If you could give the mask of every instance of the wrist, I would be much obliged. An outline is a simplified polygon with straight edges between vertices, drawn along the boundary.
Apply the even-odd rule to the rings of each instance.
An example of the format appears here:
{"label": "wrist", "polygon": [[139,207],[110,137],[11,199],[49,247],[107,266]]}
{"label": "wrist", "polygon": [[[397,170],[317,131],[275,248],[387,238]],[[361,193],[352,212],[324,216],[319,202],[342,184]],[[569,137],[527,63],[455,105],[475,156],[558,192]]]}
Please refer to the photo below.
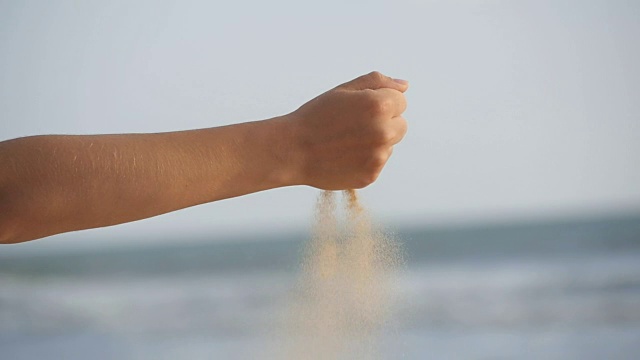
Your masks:
{"label": "wrist", "polygon": [[267,138],[266,143],[269,144],[266,149],[271,160],[269,167],[268,181],[274,188],[297,185],[303,184],[302,177],[303,159],[302,146],[300,146],[299,135],[294,117],[290,114],[263,121],[268,127],[263,133]]}

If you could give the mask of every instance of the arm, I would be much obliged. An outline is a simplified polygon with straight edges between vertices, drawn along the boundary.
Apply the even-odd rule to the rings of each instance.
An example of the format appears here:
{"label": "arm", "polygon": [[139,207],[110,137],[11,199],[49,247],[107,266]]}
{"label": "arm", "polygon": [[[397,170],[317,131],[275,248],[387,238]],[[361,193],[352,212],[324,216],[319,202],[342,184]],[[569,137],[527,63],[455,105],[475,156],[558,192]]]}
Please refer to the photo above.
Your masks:
{"label": "arm", "polygon": [[392,145],[400,141],[406,130],[406,122],[400,116],[407,105],[402,94],[407,88],[406,83],[398,82],[374,72],[339,86],[317,97],[290,114],[271,119],[213,128],[166,133],[74,136],[36,136],[0,142],[0,243],[13,243],[26,241],[64,232],[113,225],[137,220],[200,204],[283,186],[308,185],[324,189],[360,188],[374,182],[391,153]]}

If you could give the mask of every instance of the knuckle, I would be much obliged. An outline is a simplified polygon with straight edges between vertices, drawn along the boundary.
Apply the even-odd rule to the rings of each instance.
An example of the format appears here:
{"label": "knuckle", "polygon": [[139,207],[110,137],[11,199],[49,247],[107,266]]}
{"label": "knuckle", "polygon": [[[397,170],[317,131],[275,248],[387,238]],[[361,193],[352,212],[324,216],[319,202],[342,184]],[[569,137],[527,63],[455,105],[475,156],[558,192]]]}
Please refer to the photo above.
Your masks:
{"label": "knuckle", "polygon": [[370,183],[366,181],[362,178],[360,179],[359,179],[355,182],[353,187],[356,189],[360,189],[364,188],[370,184]]}
{"label": "knuckle", "polygon": [[361,91],[364,97],[365,104],[369,104],[369,105],[377,101],[378,95],[375,90],[371,89],[365,89]]}
{"label": "knuckle", "polygon": [[389,113],[392,106],[390,99],[377,97],[373,99],[369,105],[371,114],[376,117],[383,116]]}
{"label": "knuckle", "polygon": [[375,144],[384,145],[390,144],[395,139],[396,135],[392,128],[388,127],[378,127],[375,131],[374,129],[373,141]]}
{"label": "knuckle", "polygon": [[356,184],[356,188],[359,189],[363,188],[373,183],[377,180],[379,173],[380,172],[368,172],[364,174],[358,179],[358,180]]}
{"label": "knuckle", "polygon": [[373,71],[368,74],[368,76],[371,78],[376,81],[380,81],[384,80],[385,77],[381,72],[377,71]]}
{"label": "knuckle", "polygon": [[382,152],[378,152],[373,156],[372,161],[372,165],[375,170],[379,170],[383,168],[387,161],[387,155]]}
{"label": "knuckle", "polygon": [[368,177],[369,184],[370,184],[376,181],[378,178],[381,172],[381,169],[379,169],[369,174]]}
{"label": "knuckle", "polygon": [[407,121],[403,118],[400,118],[399,121],[400,139],[404,138],[408,130],[408,125]]}
{"label": "knuckle", "polygon": [[400,98],[399,99],[401,105],[401,109],[400,113],[404,113],[406,110],[408,105],[407,100],[404,94],[401,94]]}

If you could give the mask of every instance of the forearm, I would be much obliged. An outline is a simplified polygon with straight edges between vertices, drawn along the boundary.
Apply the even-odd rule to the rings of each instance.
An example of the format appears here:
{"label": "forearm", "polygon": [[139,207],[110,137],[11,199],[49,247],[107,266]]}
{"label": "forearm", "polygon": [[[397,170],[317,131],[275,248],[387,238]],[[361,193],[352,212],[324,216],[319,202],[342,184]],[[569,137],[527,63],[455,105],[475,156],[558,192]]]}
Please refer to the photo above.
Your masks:
{"label": "forearm", "polygon": [[4,242],[20,242],[63,232],[112,225],[141,219],[199,204],[291,184],[293,180],[291,150],[285,118],[247,123],[215,128],[167,133],[77,136],[38,136],[0,142],[0,240]]}

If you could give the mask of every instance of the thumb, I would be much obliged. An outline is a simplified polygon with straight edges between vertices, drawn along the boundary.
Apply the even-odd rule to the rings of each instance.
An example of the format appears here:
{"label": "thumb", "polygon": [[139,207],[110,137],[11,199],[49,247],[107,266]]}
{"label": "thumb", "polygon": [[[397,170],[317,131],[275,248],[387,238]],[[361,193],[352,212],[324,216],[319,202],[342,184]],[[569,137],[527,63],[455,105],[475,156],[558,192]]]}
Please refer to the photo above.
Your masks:
{"label": "thumb", "polygon": [[370,89],[374,90],[384,88],[388,88],[404,92],[408,89],[408,83],[406,80],[396,79],[386,76],[376,70],[368,74],[364,75],[336,87],[337,89],[352,90],[359,90]]}

